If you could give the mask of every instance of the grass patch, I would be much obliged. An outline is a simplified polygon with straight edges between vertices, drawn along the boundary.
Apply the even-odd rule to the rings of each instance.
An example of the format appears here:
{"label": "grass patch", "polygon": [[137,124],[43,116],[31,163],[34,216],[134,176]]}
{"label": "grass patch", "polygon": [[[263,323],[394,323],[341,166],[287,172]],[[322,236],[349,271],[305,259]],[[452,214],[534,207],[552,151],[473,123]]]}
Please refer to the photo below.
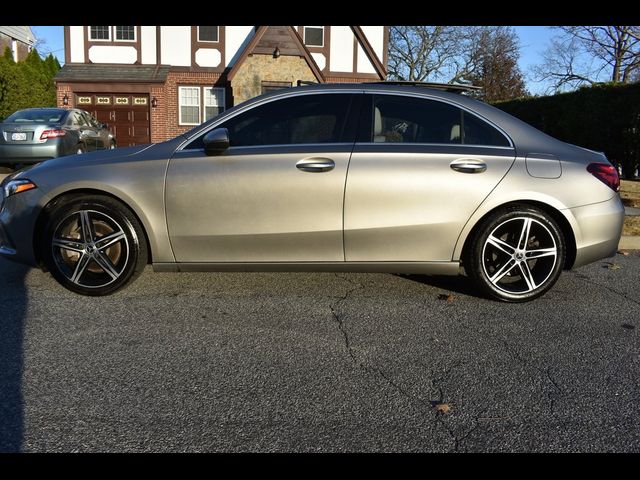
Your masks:
{"label": "grass patch", "polygon": [[623,204],[630,207],[640,208],[640,180],[621,180],[620,193]]}

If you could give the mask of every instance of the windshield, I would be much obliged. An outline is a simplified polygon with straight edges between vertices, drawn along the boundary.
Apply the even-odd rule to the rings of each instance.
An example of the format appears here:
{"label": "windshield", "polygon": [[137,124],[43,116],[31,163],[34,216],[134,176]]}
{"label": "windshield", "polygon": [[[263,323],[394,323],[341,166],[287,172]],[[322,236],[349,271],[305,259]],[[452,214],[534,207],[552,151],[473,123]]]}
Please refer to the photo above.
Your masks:
{"label": "windshield", "polygon": [[39,109],[37,110],[24,110],[15,112],[4,120],[4,122],[9,123],[13,122],[18,123],[59,123],[63,117],[67,113],[65,110],[53,109]]}

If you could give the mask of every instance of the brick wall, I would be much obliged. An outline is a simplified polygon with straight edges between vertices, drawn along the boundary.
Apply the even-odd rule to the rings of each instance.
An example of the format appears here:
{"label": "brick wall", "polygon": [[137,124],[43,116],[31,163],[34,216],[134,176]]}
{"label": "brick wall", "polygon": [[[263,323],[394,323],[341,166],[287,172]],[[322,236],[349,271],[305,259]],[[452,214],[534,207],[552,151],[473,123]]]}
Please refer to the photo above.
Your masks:
{"label": "brick wall", "polygon": [[[70,108],[74,107],[75,97],[72,92],[71,85],[62,83],[58,83],[57,86],[56,95],[57,99],[56,103],[59,108]],[[65,94],[68,96],[68,104],[66,107],[63,103],[63,98]]]}
{"label": "brick wall", "polygon": [[[193,128],[195,126],[183,126],[179,125],[178,99],[178,87],[187,85],[208,86],[213,86],[220,78],[220,73],[198,72],[176,72],[174,71],[169,73],[163,91],[163,99],[157,95],[158,103],[158,107],[152,110],[152,119],[151,129],[153,133],[152,141],[159,141],[172,138]],[[224,85],[215,85],[217,86],[224,87]],[[156,130],[161,133],[155,134]],[[153,110],[157,111],[155,116]]]}

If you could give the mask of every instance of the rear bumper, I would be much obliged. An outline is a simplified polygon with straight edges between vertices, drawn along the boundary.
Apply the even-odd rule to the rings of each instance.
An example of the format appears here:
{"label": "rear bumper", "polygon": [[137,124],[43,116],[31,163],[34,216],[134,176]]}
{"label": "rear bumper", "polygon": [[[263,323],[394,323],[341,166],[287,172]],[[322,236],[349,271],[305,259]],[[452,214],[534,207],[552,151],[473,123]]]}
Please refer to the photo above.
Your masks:
{"label": "rear bumper", "polygon": [[607,201],[570,209],[566,212],[574,219],[578,227],[575,231],[576,235],[576,257],[573,268],[579,267],[614,255],[618,250],[624,219],[624,207],[618,194]]}
{"label": "rear bumper", "polygon": [[18,164],[35,163],[60,156],[62,156],[61,145],[56,139],[51,139],[43,144],[0,144],[0,164]]}

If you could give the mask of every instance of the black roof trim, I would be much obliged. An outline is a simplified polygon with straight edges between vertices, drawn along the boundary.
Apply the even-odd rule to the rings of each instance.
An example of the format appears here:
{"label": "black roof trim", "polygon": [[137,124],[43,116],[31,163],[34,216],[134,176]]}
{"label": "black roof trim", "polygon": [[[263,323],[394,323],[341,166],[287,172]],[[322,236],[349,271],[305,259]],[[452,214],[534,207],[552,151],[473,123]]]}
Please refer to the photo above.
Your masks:
{"label": "black roof trim", "polygon": [[440,83],[428,82],[406,81],[397,81],[392,81],[364,82],[362,83],[368,84],[387,85],[412,86],[428,88],[446,91],[456,93],[470,92],[482,90],[482,87],[470,85]]}

